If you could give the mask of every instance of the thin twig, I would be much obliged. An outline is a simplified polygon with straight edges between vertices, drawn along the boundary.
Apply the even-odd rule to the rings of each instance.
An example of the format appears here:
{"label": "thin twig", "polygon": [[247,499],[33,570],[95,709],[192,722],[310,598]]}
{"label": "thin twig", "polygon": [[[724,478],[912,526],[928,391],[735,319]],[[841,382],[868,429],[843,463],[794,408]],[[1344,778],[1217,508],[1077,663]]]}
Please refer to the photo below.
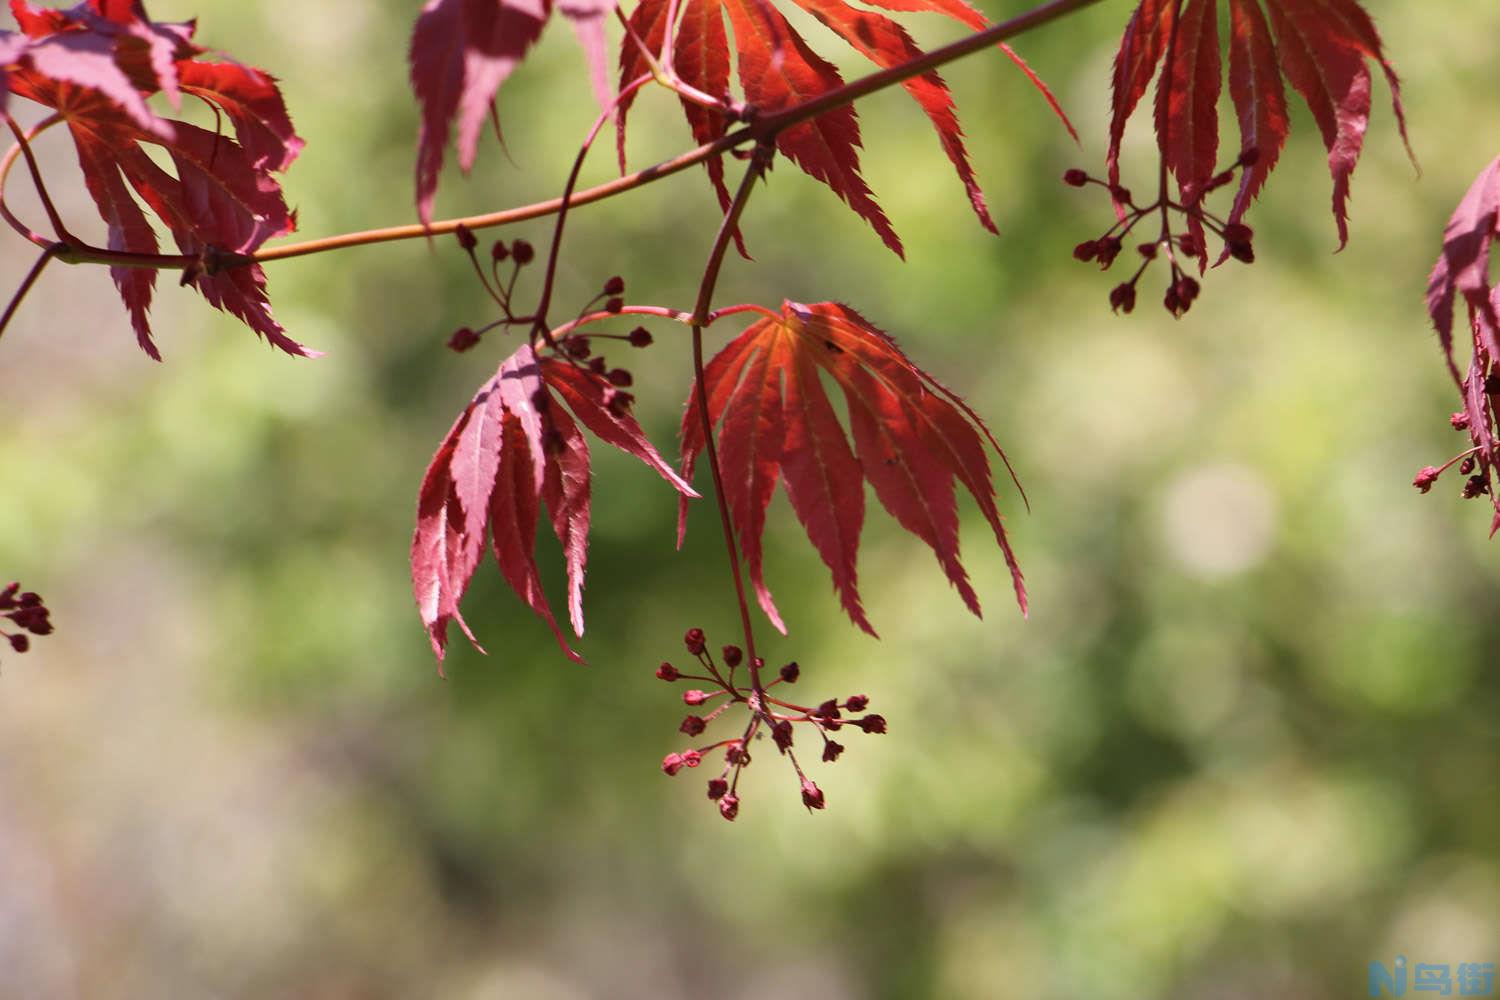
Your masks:
{"label": "thin twig", "polygon": [[764,692],[760,677],[750,613],[745,591],[737,544],[731,521],[724,489],[723,478],[713,434],[713,418],[709,411],[703,359],[703,326],[707,321],[713,293],[725,254],[756,181],[763,173],[774,155],[774,139],[759,143],[738,189],[717,233],[705,268],[693,314],[692,343],[696,396],[699,409],[706,454],[709,461],[724,541],[732,575],[741,619],[754,699],[752,707],[757,714],[764,711],[762,700]]}
{"label": "thin twig", "polygon": [[18,309],[20,304],[49,262],[66,249],[66,245],[59,242],[46,246],[30,269],[0,317],[0,337],[2,337],[12,318]]}

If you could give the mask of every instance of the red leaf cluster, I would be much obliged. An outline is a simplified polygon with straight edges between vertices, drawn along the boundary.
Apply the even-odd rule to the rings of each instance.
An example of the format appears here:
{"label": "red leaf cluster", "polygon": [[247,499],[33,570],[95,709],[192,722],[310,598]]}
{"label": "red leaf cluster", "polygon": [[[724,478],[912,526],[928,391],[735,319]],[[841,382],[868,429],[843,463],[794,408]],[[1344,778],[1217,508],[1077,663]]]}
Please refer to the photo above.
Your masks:
{"label": "red leaf cluster", "polygon": [[[1427,308],[1443,348],[1448,367],[1462,398],[1462,407],[1452,423],[1468,430],[1478,468],[1465,490],[1466,497],[1488,492],[1496,511],[1490,534],[1500,531],[1500,497],[1495,492],[1494,471],[1500,463],[1500,310],[1500,290],[1491,285],[1489,274],[1496,239],[1500,234],[1500,159],[1496,159],[1481,171],[1445,226],[1443,249],[1431,273],[1427,293]],[[1471,353],[1466,370],[1461,370],[1454,356],[1454,308],[1460,297],[1467,308]]]}
{"label": "red leaf cluster", "polygon": [[[1347,241],[1347,204],[1350,177],[1360,155],[1371,107],[1371,61],[1379,63],[1391,88],[1393,108],[1404,140],[1406,131],[1398,78],[1384,54],[1374,23],[1357,0],[1229,0],[1228,81],[1241,135],[1241,150],[1256,150],[1253,163],[1244,171],[1229,221],[1238,224],[1276,164],[1290,128],[1283,78],[1303,97],[1323,138],[1333,182],[1333,209],[1341,248]],[[1219,139],[1218,105],[1223,75],[1220,50],[1218,0],[1141,0],[1127,25],[1115,60],[1108,165],[1110,186],[1119,185],[1119,151],[1127,120],[1161,64],[1154,113],[1157,140],[1166,169],[1177,179],[1184,203],[1194,202],[1214,178]]]}
{"label": "red leaf cluster", "polygon": [[628,411],[629,398],[601,377],[564,359],[538,359],[530,345],[522,345],[480,390],[452,427],[429,465],[419,496],[417,524],[410,555],[415,598],[441,668],[449,621],[456,621],[472,643],[479,645],[459,611],[460,602],[483,555],[487,533],[502,575],[526,604],[549,625],[565,653],[579,663],[583,660],[564,639],[543,590],[535,557],[536,530],[543,504],[563,549],[567,569],[570,619],[575,635],[584,632],[582,597],[590,516],[590,456],[579,423],[600,438],[647,463],[686,496],[697,495],[662,459]]}
{"label": "red leaf cluster", "polygon": [[[552,12],[552,0],[428,0],[415,24],[409,50],[410,80],[422,111],[416,172],[418,214],[424,223],[431,221],[433,203],[453,124],[457,121],[458,161],[466,174],[473,166],[485,120],[494,114],[494,101],[501,85],[541,35]],[[574,26],[583,47],[601,103],[609,101],[603,21],[614,5],[606,0],[578,0],[558,7]]]}
{"label": "red leaf cluster", "polygon": [[[834,587],[850,620],[873,636],[857,591],[856,557],[864,516],[864,481],[901,525],[928,544],[970,610],[979,615],[979,601],[960,562],[954,479],[963,484],[977,501],[1010,568],[1021,611],[1027,609],[1023,581],[997,508],[985,441],[1005,457],[979,417],[953,393],[912,363],[889,337],[849,307],[835,303],[801,304],[786,302],[779,313],[758,320],[714,357],[704,370],[710,422],[715,425],[725,496],[761,609],[778,629],[786,631],[763,577],[761,541],[767,507],[779,480],[815,548],[832,572]],[[697,393],[689,399],[682,423],[683,477],[690,480],[704,441]],[[853,444],[851,448],[819,374],[828,374],[843,392]],[[679,545],[685,528],[686,504],[679,513]]]}
{"label": "red leaf cluster", "polygon": [[[837,69],[810,49],[795,28],[767,0],[642,0],[629,18],[630,30],[620,53],[620,88],[650,70],[646,50],[670,65],[680,81],[727,108],[734,104],[730,91],[730,49],[724,23],[726,14],[734,35],[738,75],[746,103],[759,114],[780,112],[844,85]],[[873,227],[890,249],[902,256],[902,243],[860,174],[860,130],[854,109],[846,105],[780,132],[776,140],[778,149],[809,175],[828,186]],[[905,29],[889,17],[835,0],[795,0],[799,6],[877,66],[889,69],[923,54]],[[941,144],[957,172],[980,223],[992,232],[996,231],[968,158],[951,93],[940,75],[934,70],[902,83],[935,127]],[[893,11],[927,11],[939,13],[977,31],[989,25],[985,17],[961,0],[877,0],[874,5]],[[725,135],[731,122],[723,110],[683,97],[682,106],[696,142],[709,143]],[[721,162],[716,157],[705,163],[722,207],[730,202]],[[998,46],[1023,70],[1067,124],[1053,96],[1013,50],[1002,43]],[[619,155],[624,170],[626,119],[634,94],[622,98],[617,119]],[[666,48],[668,14],[675,10],[680,18],[673,43]]]}
{"label": "red leaf cluster", "polygon": [[[23,0],[11,0],[11,10],[25,36],[0,33],[0,58],[8,91],[55,109],[74,140],[87,189],[105,223],[110,250],[146,254],[158,253],[157,236],[140,203],[144,202],[171,233],[181,253],[211,262],[214,252],[252,253],[268,239],[295,229],[294,213],[288,209],[274,174],[286,170],[304,144],[295,133],[274,79],[258,69],[231,62],[212,62],[197,58],[206,51],[192,41],[194,25],[151,22],[139,0],[89,0],[65,11],[35,7]],[[274,345],[294,355],[311,353],[288,337],[271,314],[261,267],[251,264],[214,272],[210,264],[186,277],[212,305],[233,314]],[[143,350],[159,359],[147,319],[157,273],[152,269],[115,266],[110,270]],[[178,107],[184,94],[199,98],[232,124],[235,138],[157,115],[146,100],[159,92]],[[162,169],[145,151],[150,144],[167,152],[175,173]]]}

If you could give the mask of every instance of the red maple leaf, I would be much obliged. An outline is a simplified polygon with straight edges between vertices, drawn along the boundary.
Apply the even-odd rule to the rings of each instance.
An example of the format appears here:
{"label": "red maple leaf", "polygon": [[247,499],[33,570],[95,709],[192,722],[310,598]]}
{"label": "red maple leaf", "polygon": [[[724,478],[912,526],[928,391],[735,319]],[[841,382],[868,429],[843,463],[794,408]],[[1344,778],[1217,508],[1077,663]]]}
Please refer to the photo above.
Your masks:
{"label": "red maple leaf", "polygon": [[[719,427],[717,438],[726,501],[760,606],[778,630],[786,631],[763,577],[761,542],[766,512],[778,479],[815,548],[832,572],[834,587],[847,614],[856,625],[874,636],[857,591],[856,555],[864,516],[864,480],[899,523],[929,545],[969,609],[979,616],[979,603],[960,561],[954,478],[974,496],[1010,568],[1019,605],[1026,612],[1025,587],[997,508],[985,441],[1005,456],[982,421],[961,399],[911,362],[890,338],[849,307],[834,303],[802,304],[785,302],[780,314],[767,314],[729,344],[704,368],[710,422]],[[704,441],[697,392],[690,396],[682,423],[683,478],[690,480]],[[844,393],[853,443],[852,449],[818,373],[827,373]],[[685,530],[686,504],[679,505],[679,545]]]}
{"label": "red maple leaf", "polygon": [[[1443,249],[1431,273],[1427,294],[1428,311],[1439,337],[1451,375],[1460,392],[1463,403],[1454,423],[1468,430],[1478,468],[1465,491],[1466,497],[1488,492],[1496,511],[1490,534],[1500,531],[1500,497],[1495,488],[1494,471],[1500,464],[1500,356],[1500,290],[1491,285],[1489,274],[1496,237],[1500,235],[1500,158],[1481,171],[1445,226]],[[1454,357],[1454,312],[1459,296],[1467,307],[1471,354],[1466,370],[1461,371]]]}
{"label": "red maple leaf", "polygon": [[[215,252],[253,253],[267,239],[293,230],[296,223],[272,174],[286,169],[302,149],[273,78],[259,70],[231,62],[208,62],[195,57],[206,51],[192,42],[193,25],[151,22],[138,0],[90,0],[66,11],[35,8],[23,0],[11,0],[11,9],[27,38],[24,46],[0,43],[9,91],[57,110],[74,140],[87,189],[105,223],[109,250],[151,254],[158,252],[157,236],[137,197],[167,226],[182,254],[208,259]],[[187,280],[215,307],[228,311],[279,348],[295,355],[313,354],[291,339],[271,315],[262,268],[255,264],[187,274]],[[119,267],[110,268],[142,349],[159,360],[147,319],[156,277],[154,269]],[[156,115],[146,99],[159,91],[178,104],[185,93],[202,99],[233,125],[235,138]],[[157,165],[142,146],[157,145],[169,155],[175,174]]]}
{"label": "red maple leaf", "polygon": [[[729,46],[723,23],[726,13],[734,32],[738,75],[747,104],[763,115],[784,110],[844,85],[840,73],[808,47],[801,36],[767,0],[682,0],[679,26],[669,54],[677,78],[707,97],[731,104]],[[777,134],[777,148],[809,175],[828,186],[875,229],[889,248],[902,256],[902,244],[861,176],[858,152],[862,141],[855,111],[847,104]],[[881,14],[853,7],[840,0],[796,0],[797,4],[881,69],[899,65],[922,54],[902,25]],[[905,81],[902,85],[929,117],[966,190],[979,221],[993,233],[996,229],[967,156],[951,93],[936,70]],[[669,0],[642,0],[628,20],[634,37],[623,40],[620,58],[621,88],[649,70],[644,48],[664,55],[668,11],[678,6]],[[989,26],[984,16],[960,0],[880,0],[875,5],[896,11],[939,12],[976,31]],[[683,97],[682,106],[696,142],[710,143],[725,134],[731,121],[722,111]],[[1046,87],[1008,45],[998,46],[1023,70],[1072,132],[1072,127]],[[626,119],[634,94],[625,94],[617,116],[619,157],[624,170]],[[719,159],[705,163],[722,207],[730,203]]]}
{"label": "red maple leaf", "polygon": [[530,345],[522,345],[482,387],[453,425],[430,464],[422,484],[410,557],[415,599],[441,668],[449,621],[455,621],[481,652],[458,606],[482,557],[487,533],[503,576],[525,603],[550,626],[565,654],[582,663],[561,632],[544,593],[535,557],[536,529],[543,504],[563,549],[567,569],[570,621],[576,635],[584,633],[582,598],[590,517],[590,456],[579,425],[651,466],[686,497],[698,495],[662,459],[629,412],[630,396],[570,360],[537,357]]}
{"label": "red maple leaf", "polygon": [[[1333,209],[1341,248],[1347,241],[1347,204],[1350,177],[1360,155],[1371,106],[1371,61],[1379,63],[1388,81],[1400,134],[1407,138],[1399,81],[1385,55],[1373,22],[1357,0],[1229,0],[1229,91],[1239,124],[1242,151],[1255,150],[1253,162],[1244,170],[1229,222],[1239,223],[1277,162],[1290,128],[1282,76],[1304,99],[1322,135],[1333,181]],[[1219,139],[1218,102],[1222,81],[1217,0],[1141,0],[1126,27],[1114,66],[1112,114],[1107,159],[1109,185],[1119,185],[1119,150],[1128,119],[1162,64],[1154,112],[1157,141],[1166,169],[1176,178],[1184,205],[1197,202],[1215,176]]]}
{"label": "red maple leaf", "polygon": [[[424,223],[431,221],[433,203],[453,124],[456,118],[459,166],[466,173],[472,168],[486,118],[492,116],[498,89],[541,35],[552,12],[552,0],[428,0],[415,24],[409,48],[410,80],[422,111],[416,168],[416,190],[419,216]],[[609,101],[603,19],[613,8],[613,0],[581,0],[557,5],[577,30],[600,101]]]}

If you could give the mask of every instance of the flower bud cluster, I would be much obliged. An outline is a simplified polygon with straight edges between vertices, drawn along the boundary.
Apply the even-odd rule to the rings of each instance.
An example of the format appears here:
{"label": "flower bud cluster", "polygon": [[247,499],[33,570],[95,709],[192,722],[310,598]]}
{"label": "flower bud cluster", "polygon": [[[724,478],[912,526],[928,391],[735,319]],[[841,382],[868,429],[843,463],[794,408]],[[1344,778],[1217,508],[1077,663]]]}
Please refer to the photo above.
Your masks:
{"label": "flower bud cluster", "polygon": [[[451,350],[461,353],[469,350],[479,343],[484,334],[495,328],[531,321],[531,317],[516,317],[511,307],[514,288],[520,269],[535,259],[535,248],[523,238],[508,242],[497,240],[491,245],[487,270],[481,263],[477,254],[478,239],[467,226],[460,224],[454,233],[461,250],[468,256],[481,283],[490,297],[500,307],[502,315],[500,319],[477,329],[462,325],[449,338],[446,345]],[[499,266],[508,261],[512,264],[509,279],[502,279]]]}
{"label": "flower bud cluster", "polygon": [[21,592],[19,582],[12,582],[0,592],[0,623],[7,623],[20,631],[10,632],[0,626],[0,635],[15,653],[25,653],[30,649],[31,635],[44,636],[53,633],[49,610],[37,593],[29,591]]}
{"label": "flower bud cluster", "polygon": [[682,702],[692,710],[677,727],[685,736],[698,737],[733,706],[743,706],[749,717],[741,734],[666,755],[660,767],[669,777],[700,765],[713,752],[723,750],[723,765],[718,775],[707,780],[707,795],[725,819],[733,821],[739,814],[738,784],[742,770],[751,763],[750,745],[768,732],[775,749],[789,760],[798,780],[802,802],[810,810],[826,807],[824,792],[805,774],[795,754],[797,727],[804,726],[821,741],[821,759],[828,763],[836,761],[846,748],[829,736],[849,726],[874,735],[887,732],[885,717],[867,712],[869,697],[862,694],[827,699],[810,708],[772,694],[782,685],[796,684],[802,672],[797,661],[785,663],[769,681],[762,681],[765,662],[757,656],[749,661],[748,677],[737,677],[737,671],[748,660],[745,651],[732,643],[721,646],[716,660],[703,629],[691,628],[684,634],[684,647],[702,672],[684,672],[669,662],[661,662],[654,675],[665,682],[692,681],[702,685],[683,691]]}
{"label": "flower bud cluster", "polygon": [[[1209,266],[1205,235],[1211,232],[1224,242],[1216,266],[1231,258],[1246,263],[1254,262],[1253,231],[1233,214],[1228,222],[1207,211],[1202,205],[1205,196],[1233,181],[1236,170],[1252,167],[1259,157],[1254,147],[1247,150],[1230,166],[1196,188],[1186,186],[1180,202],[1172,200],[1163,183],[1158,199],[1149,205],[1136,205],[1129,189],[1093,177],[1077,167],[1064,172],[1063,182],[1075,188],[1095,184],[1108,190],[1119,220],[1097,239],[1083,241],[1073,248],[1073,257],[1082,262],[1096,262],[1102,270],[1108,270],[1124,250],[1130,233],[1141,221],[1159,217],[1161,226],[1155,238],[1134,246],[1140,261],[1131,277],[1110,289],[1108,300],[1112,311],[1130,313],[1136,305],[1138,282],[1150,264],[1165,256],[1171,272],[1162,304],[1175,318],[1187,313],[1201,291],[1199,282],[1188,274],[1188,264],[1195,261],[1200,277]],[[1185,231],[1173,232],[1172,220],[1174,213],[1184,221]]]}

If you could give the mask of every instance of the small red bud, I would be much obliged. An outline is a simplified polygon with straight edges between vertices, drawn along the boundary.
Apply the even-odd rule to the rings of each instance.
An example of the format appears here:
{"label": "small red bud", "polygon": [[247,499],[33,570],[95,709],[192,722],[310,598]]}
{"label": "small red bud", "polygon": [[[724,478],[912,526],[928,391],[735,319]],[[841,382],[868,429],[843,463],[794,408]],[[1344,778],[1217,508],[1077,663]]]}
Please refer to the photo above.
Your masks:
{"label": "small red bud", "polygon": [[1441,474],[1441,470],[1432,466],[1427,466],[1420,470],[1413,480],[1413,485],[1421,492],[1425,494],[1429,491]]}
{"label": "small red bud", "polygon": [[672,682],[678,680],[681,676],[680,672],[669,662],[663,661],[656,671],[655,676],[663,681]]}
{"label": "small red bud", "polygon": [[1083,262],[1087,262],[1097,258],[1099,251],[1099,241],[1093,240],[1086,240],[1076,245],[1073,251],[1073,255],[1076,260]]}
{"label": "small red bud", "polygon": [[773,741],[780,751],[784,753],[793,745],[793,732],[791,723],[785,720],[778,720],[771,725]]}
{"label": "small red bud", "polygon": [[526,265],[534,259],[535,253],[533,246],[524,239],[516,239],[511,246],[511,253],[518,265]]}
{"label": "small red bud", "polygon": [[738,814],[739,800],[738,796],[731,794],[726,794],[718,800],[719,811],[725,820],[733,821]]}
{"label": "small red bud", "polygon": [[19,581],[11,583],[0,592],[0,609],[7,609],[14,606],[14,597],[18,590],[19,586]]}
{"label": "small red bud", "polygon": [[743,659],[743,651],[737,646],[730,644],[722,647],[721,654],[726,665],[731,668],[739,666]]}
{"label": "small red bud", "polygon": [[618,418],[627,415],[633,403],[634,397],[631,393],[620,391],[611,391],[606,397],[606,406],[612,415]]}
{"label": "small red bud", "polygon": [[883,734],[887,732],[887,726],[886,721],[881,715],[873,714],[858,720],[856,724],[866,733]]}
{"label": "small red bud", "polygon": [[462,249],[467,252],[472,252],[477,245],[477,239],[469,228],[465,225],[461,223],[456,227],[455,234],[458,242]]}
{"label": "small red bud", "polygon": [[679,731],[688,736],[696,736],[700,734],[705,730],[706,726],[705,720],[701,717],[696,715],[687,715],[683,720],[679,727]]}
{"label": "small red bud", "polygon": [[1177,281],[1178,294],[1185,304],[1189,304],[1196,300],[1202,290],[1198,281],[1188,276],[1184,276]]}
{"label": "small red bud", "polygon": [[1182,234],[1177,241],[1181,252],[1188,256],[1193,257],[1200,256],[1203,251],[1201,244],[1198,238],[1191,234]]}
{"label": "small red bud", "polygon": [[1473,499],[1489,491],[1489,487],[1484,475],[1475,475],[1467,478],[1461,495],[1466,499]]}
{"label": "small red bud", "polygon": [[1462,430],[1466,429],[1471,425],[1467,412],[1459,411],[1450,415],[1450,424],[1456,430]]}
{"label": "small red bud", "polygon": [[1223,236],[1226,242],[1250,242],[1253,238],[1253,230],[1248,226],[1241,223],[1229,223],[1224,227]]}
{"label": "small red bud", "polygon": [[710,800],[721,800],[728,792],[728,785],[727,781],[721,778],[717,778],[709,780],[707,795]]}
{"label": "small red bud", "polygon": [[688,652],[696,656],[702,654],[706,647],[706,638],[702,629],[692,628],[685,633],[684,642]]}
{"label": "small red bud", "polygon": [[783,681],[789,684],[796,682],[800,675],[800,667],[798,663],[794,661],[786,664],[780,668],[779,675]]}
{"label": "small red bud", "polygon": [[846,708],[852,712],[862,712],[867,706],[869,702],[869,698],[865,695],[851,695],[846,700]]}
{"label": "small red bud", "polygon": [[834,741],[829,740],[825,744],[821,759],[825,762],[835,762],[844,750],[844,746]]}
{"label": "small red bud", "polygon": [[625,283],[622,277],[617,275],[610,277],[604,285],[602,290],[604,295],[609,296],[617,296],[623,293],[625,287]]}
{"label": "small red bud", "polygon": [[604,375],[606,371],[606,363],[602,357],[592,357],[588,363],[588,367],[591,372],[598,375]]}
{"label": "small red bud", "polygon": [[1152,260],[1157,257],[1159,250],[1159,244],[1153,241],[1139,244],[1137,250],[1141,257],[1148,260]]}
{"label": "small red bud", "polygon": [[492,261],[501,262],[507,259],[510,255],[510,251],[508,246],[504,241],[497,240],[492,244],[491,251]]}
{"label": "small red bud", "polygon": [[1259,151],[1257,147],[1251,146],[1242,151],[1237,161],[1238,166],[1246,168],[1253,167],[1259,160]]}
{"label": "small red bud", "polygon": [[576,359],[587,358],[591,352],[591,345],[588,337],[579,335],[566,338],[563,345],[567,354]]}
{"label": "small red bud", "polygon": [[828,699],[821,703],[815,710],[813,714],[826,719],[839,719],[840,713],[836,699]]}
{"label": "small red bud", "polygon": [[460,328],[454,332],[445,345],[454,352],[461,353],[473,348],[480,340],[480,336],[472,329],[466,326]]}
{"label": "small red bud", "polygon": [[682,755],[678,753],[670,753],[664,757],[661,766],[662,771],[669,776],[675,776],[682,768],[684,764]]}
{"label": "small red bud", "polygon": [[643,348],[649,346],[653,341],[652,335],[643,327],[637,327],[631,331],[627,338],[632,347]]}
{"label": "small red bud", "polygon": [[823,793],[814,782],[804,777],[801,783],[802,799],[804,804],[809,810],[825,808],[825,799]]}
{"label": "small red bud", "polygon": [[7,637],[11,646],[16,653],[24,653],[28,651],[30,643],[29,637],[24,634],[14,634]]}
{"label": "small red bud", "polygon": [[630,372],[624,369],[614,369],[606,372],[606,379],[613,385],[619,387],[627,387],[633,385],[633,378]]}
{"label": "small red bud", "polygon": [[618,314],[624,309],[624,302],[622,298],[618,297],[610,297],[605,304],[605,311],[612,314]]}
{"label": "small red bud", "polygon": [[1471,456],[1462,461],[1459,466],[1459,470],[1460,474],[1467,475],[1473,473],[1476,464],[1474,458]]}
{"label": "small red bud", "polygon": [[1122,241],[1114,237],[1104,237],[1099,240],[1097,258],[1101,270],[1108,269],[1121,251],[1123,246]]}
{"label": "small red bud", "polygon": [[1248,242],[1235,241],[1227,244],[1227,248],[1231,256],[1240,261],[1248,264],[1254,262],[1255,258],[1252,244]]}
{"label": "small red bud", "polygon": [[1087,173],[1081,169],[1077,168],[1070,168],[1062,175],[1062,179],[1065,184],[1074,187],[1081,187],[1087,184],[1089,178]]}
{"label": "small red bud", "polygon": [[1113,311],[1117,313],[1121,311],[1128,314],[1133,310],[1136,300],[1136,291],[1133,283],[1127,282],[1115,287],[1109,294],[1109,303]]}
{"label": "small red bud", "polygon": [[1132,197],[1129,189],[1118,184],[1111,187],[1111,195],[1115,201],[1125,204],[1132,204]]}
{"label": "small red bud", "polygon": [[682,697],[685,704],[695,707],[701,705],[707,700],[708,696],[704,691],[697,689],[691,689],[684,692]]}

